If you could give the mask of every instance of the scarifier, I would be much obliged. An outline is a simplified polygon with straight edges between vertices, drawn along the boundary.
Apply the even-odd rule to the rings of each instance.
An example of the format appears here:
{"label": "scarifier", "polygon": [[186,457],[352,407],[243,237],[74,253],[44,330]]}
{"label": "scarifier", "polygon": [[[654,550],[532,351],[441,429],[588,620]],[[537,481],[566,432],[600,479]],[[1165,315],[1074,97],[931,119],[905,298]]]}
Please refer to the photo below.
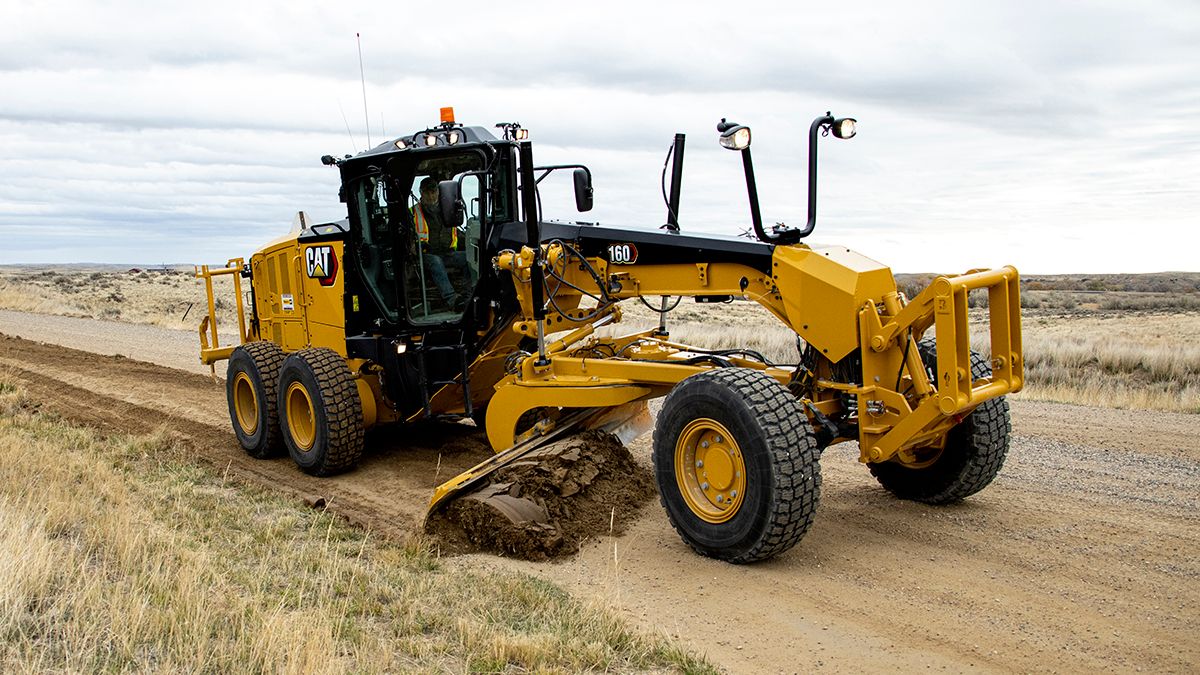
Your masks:
{"label": "scarifier", "polygon": [[[287,451],[302,470],[322,477],[352,468],[362,453],[365,429],[435,418],[474,418],[497,454],[435,489],[430,510],[486,488],[490,473],[519,459],[532,460],[552,441],[587,429],[606,429],[627,440],[650,426],[646,400],[667,396],[654,425],[653,461],[660,497],[670,521],[683,540],[700,554],[738,563],[766,559],[794,547],[811,525],[820,495],[820,453],[830,444],[857,440],[862,461],[885,488],[901,498],[937,504],[959,501],[988,486],[1004,461],[1010,428],[1006,394],[1020,390],[1023,378],[1017,270],[1007,267],[938,277],[914,299],[902,296],[888,268],[845,247],[801,244],[815,226],[817,134],[853,137],[856,121],[823,114],[809,125],[808,222],[804,228],[762,227],[750,150],[750,128],[721,120],[719,144],[742,154],[755,239],[681,233],[678,220],[684,137],[675,135],[667,226],[647,230],[540,219],[539,185],[551,172],[570,172],[578,211],[589,211],[593,202],[592,173],[583,165],[535,166],[527,130],[514,123],[499,124],[500,139],[484,128],[463,126],[444,108],[442,123],[345,158],[321,158],[340,170],[345,220],[311,224],[301,213],[292,232],[244,259],[196,270],[209,292],[209,313],[200,326],[201,362],[228,360],[227,394],[234,433],[248,454],[266,458]],[[665,313],[684,297],[701,302],[755,301],[796,333],[798,365],[777,365],[750,348],[706,349],[671,341]],[[219,345],[211,279],[223,274],[236,282],[240,345]],[[604,335],[620,321],[622,300],[661,298],[659,327],[629,334]],[[991,356],[969,350],[967,293],[987,289]],[[536,510],[512,503],[496,507],[515,519],[530,518]],[[248,309],[243,305],[241,279],[249,279]]]}

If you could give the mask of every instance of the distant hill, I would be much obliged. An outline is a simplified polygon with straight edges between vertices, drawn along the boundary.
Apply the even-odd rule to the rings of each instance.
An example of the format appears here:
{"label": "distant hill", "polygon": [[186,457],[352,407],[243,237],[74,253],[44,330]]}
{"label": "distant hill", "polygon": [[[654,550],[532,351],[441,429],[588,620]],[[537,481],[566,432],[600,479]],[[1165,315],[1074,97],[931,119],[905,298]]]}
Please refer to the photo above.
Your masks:
{"label": "distant hill", "polygon": [[[1200,272],[1163,272],[1140,274],[1074,274],[1052,275],[1022,275],[1022,289],[1032,291],[1045,290],[1086,292],[1091,291],[1169,293],[1200,293]],[[896,274],[897,283],[903,288],[923,288],[938,275],[930,273],[920,274]]]}

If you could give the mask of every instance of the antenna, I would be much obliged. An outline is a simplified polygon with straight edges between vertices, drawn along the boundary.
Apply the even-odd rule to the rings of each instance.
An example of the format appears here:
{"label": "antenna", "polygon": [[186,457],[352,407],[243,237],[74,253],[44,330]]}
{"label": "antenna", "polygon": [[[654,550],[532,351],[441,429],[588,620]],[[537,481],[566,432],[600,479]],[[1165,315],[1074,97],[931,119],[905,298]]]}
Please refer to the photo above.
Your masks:
{"label": "antenna", "polygon": [[369,127],[369,119],[367,110],[367,100],[365,84],[365,72],[363,64],[361,45],[361,38],[360,34],[356,32],[356,39],[360,64],[360,77],[362,85],[362,90],[364,106],[364,121],[366,129],[368,147],[368,151],[371,147]]}
{"label": "antenna", "polygon": [[343,108],[339,99],[337,103],[344,122],[346,127],[347,132],[350,137],[352,147],[357,153],[357,144],[354,138],[351,130],[349,126],[348,121]]}

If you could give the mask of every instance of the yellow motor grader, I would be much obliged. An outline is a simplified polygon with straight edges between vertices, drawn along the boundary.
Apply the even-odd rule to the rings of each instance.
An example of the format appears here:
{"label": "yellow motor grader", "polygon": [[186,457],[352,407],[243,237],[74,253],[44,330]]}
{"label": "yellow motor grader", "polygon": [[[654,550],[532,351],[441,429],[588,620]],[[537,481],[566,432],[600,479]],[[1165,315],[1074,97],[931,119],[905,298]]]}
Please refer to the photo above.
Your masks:
{"label": "yellow motor grader", "polygon": [[[433,511],[485,484],[490,474],[566,434],[599,427],[627,437],[648,425],[646,400],[666,396],[654,425],[653,463],[662,504],[678,535],[698,553],[737,563],[767,559],[794,546],[811,526],[821,488],[819,457],[829,444],[857,440],[861,460],[884,487],[901,498],[937,504],[959,501],[983,489],[998,473],[1007,451],[1010,422],[1004,395],[1023,386],[1017,270],[1009,267],[942,276],[913,299],[901,295],[888,268],[845,247],[804,245],[815,225],[817,134],[850,138],[856,121],[821,115],[809,127],[808,223],[804,228],[762,227],[750,152],[750,128],[721,120],[719,141],[743,157],[755,239],[689,234],[677,227],[684,137],[675,137],[667,226],[642,229],[540,219],[539,185],[554,171],[570,172],[578,211],[592,209],[592,173],[582,165],[535,166],[526,128],[500,123],[500,138],[486,128],[463,126],[444,108],[442,123],[352,156],[321,158],[339,169],[346,219],[316,225],[301,218],[294,232],[224,266],[196,270],[207,283],[210,310],[200,327],[202,363],[228,359],[227,392],[233,431],[248,454],[265,458],[287,451],[303,472],[328,476],[354,467],[363,449],[365,429],[435,418],[471,418],[484,427],[495,456],[437,488],[429,506]],[[707,349],[673,342],[666,322],[669,298],[715,303],[744,299],[758,303],[797,334],[796,364],[776,364],[751,348]],[[219,345],[211,280],[231,274],[238,294],[239,346]],[[989,294],[990,356],[969,350],[967,293],[979,288]],[[614,333],[625,300],[658,298],[659,326],[627,334]],[[248,280],[251,300],[243,306],[242,279]]]}

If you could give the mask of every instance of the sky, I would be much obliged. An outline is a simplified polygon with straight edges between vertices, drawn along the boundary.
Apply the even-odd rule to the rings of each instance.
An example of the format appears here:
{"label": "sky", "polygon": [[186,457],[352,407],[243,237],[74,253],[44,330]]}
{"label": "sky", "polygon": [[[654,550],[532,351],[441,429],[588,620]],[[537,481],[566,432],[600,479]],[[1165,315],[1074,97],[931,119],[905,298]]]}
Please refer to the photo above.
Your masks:
{"label": "sky", "polygon": [[[573,211],[568,178],[544,183],[545,217],[657,228],[666,220],[660,176],[674,133],[687,134],[680,219],[688,232],[736,235],[750,226],[741,160],[717,145],[716,123],[723,117],[750,126],[764,222],[803,226],[806,219],[807,125],[825,111],[859,120],[855,139],[821,139],[817,228],[806,243],[846,245],[901,272],[956,272],[1013,263],[1025,274],[1200,271],[1200,4],[1194,0],[1123,2],[802,2],[410,3],[204,2],[72,2],[0,0],[0,228],[7,262],[216,263],[243,255],[290,229],[296,210],[322,221],[345,217],[335,169],[320,165],[320,155],[349,153],[437,124],[439,107],[454,106],[458,122],[482,127],[515,120],[531,130],[536,163],[583,163],[593,169],[596,207],[587,215]],[[365,114],[355,34],[360,33],[367,103]]]}

